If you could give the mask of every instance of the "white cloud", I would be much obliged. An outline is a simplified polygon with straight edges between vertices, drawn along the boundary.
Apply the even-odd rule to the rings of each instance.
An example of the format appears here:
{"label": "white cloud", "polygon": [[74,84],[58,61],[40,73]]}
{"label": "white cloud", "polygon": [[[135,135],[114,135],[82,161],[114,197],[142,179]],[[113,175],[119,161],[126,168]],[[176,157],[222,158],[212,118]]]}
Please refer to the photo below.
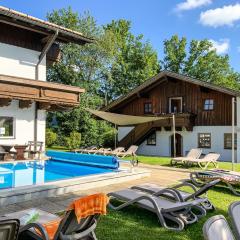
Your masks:
{"label": "white cloud", "polygon": [[223,6],[222,8],[211,9],[201,13],[200,18],[200,22],[204,25],[208,26],[217,27],[226,25],[229,26],[233,26],[234,22],[240,20],[240,4],[238,3],[234,5]]}
{"label": "white cloud", "polygon": [[215,49],[218,54],[223,54],[227,53],[230,47],[230,40],[228,39],[221,39],[218,41],[212,40],[211,38],[210,42],[211,42],[213,46],[212,48]]}
{"label": "white cloud", "polygon": [[202,6],[211,4],[212,2],[212,0],[185,0],[187,1],[177,4],[176,9],[178,11],[182,11],[194,9]]}

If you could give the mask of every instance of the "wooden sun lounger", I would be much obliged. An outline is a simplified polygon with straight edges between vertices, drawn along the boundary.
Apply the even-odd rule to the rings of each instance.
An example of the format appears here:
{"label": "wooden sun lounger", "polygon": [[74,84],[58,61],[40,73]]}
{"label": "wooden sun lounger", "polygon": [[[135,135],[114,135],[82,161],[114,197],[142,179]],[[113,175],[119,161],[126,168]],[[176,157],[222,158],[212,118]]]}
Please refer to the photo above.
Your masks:
{"label": "wooden sun lounger", "polygon": [[128,149],[128,150],[124,152],[125,151],[117,153],[117,156],[122,158],[124,157],[131,156],[135,157],[136,155],[136,151],[137,153],[138,146],[134,145],[131,145]]}

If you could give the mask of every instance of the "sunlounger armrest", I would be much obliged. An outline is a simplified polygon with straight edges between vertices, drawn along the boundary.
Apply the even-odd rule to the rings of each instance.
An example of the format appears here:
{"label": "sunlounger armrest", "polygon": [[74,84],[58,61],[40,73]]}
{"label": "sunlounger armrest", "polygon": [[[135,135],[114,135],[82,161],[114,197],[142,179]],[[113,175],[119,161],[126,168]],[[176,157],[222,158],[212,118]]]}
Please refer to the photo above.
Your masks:
{"label": "sunlounger armrest", "polygon": [[176,201],[184,202],[182,201],[184,201],[180,193],[176,190],[172,188],[166,188],[164,189],[163,189],[153,194],[155,196],[160,196],[165,194],[166,193],[172,195]]}
{"label": "sunlounger armrest", "polygon": [[182,183],[177,185],[172,188],[176,189],[187,186],[193,189],[195,193],[197,190],[196,186],[195,186],[192,184],[188,182],[184,182]]}
{"label": "sunlounger armrest", "polygon": [[[84,232],[68,235],[64,235],[63,234],[62,239],[65,239],[78,240],[86,237],[89,236],[90,233],[93,233],[97,226],[97,222],[95,218],[94,221],[94,222],[90,227],[83,231]],[[69,238],[65,238],[67,237],[69,236]]]}
{"label": "sunlounger armrest", "polygon": [[38,230],[41,234],[42,239],[45,240],[50,240],[46,231],[44,227],[39,223],[30,223],[20,228],[20,233],[24,232],[25,231],[30,230],[32,228]]}

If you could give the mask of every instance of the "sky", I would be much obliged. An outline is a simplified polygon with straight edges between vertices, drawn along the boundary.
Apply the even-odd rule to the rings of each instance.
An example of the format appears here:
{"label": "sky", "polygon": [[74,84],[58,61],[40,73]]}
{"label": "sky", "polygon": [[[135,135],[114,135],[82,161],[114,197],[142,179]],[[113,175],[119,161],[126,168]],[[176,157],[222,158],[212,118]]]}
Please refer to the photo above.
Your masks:
{"label": "sky", "polygon": [[83,0],[42,0],[38,1],[34,0],[0,0],[0,5],[46,20],[46,14],[54,9],[58,9],[71,6],[73,10],[81,14],[85,11],[89,11],[95,18],[100,25],[108,23],[115,19],[126,19],[132,21],[132,31],[135,35],[144,34],[144,39],[149,41],[158,54],[160,60],[163,56],[163,41],[170,38],[172,35],[177,34],[181,37],[185,37],[189,40],[194,39],[198,40],[205,39],[209,39],[213,44],[219,54],[229,54],[231,66],[236,70],[240,72],[240,1],[236,0]]}

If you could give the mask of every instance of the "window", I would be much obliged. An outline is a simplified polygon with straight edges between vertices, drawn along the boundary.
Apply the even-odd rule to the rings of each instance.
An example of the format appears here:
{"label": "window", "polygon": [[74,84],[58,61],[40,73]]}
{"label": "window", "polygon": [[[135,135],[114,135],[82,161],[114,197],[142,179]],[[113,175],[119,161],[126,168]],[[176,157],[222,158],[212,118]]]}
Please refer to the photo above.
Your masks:
{"label": "window", "polygon": [[144,103],[144,112],[145,114],[152,113],[152,103],[150,102],[146,103]]}
{"label": "window", "polygon": [[14,121],[13,117],[0,117],[0,138],[9,137],[14,137]]}
{"label": "window", "polygon": [[211,134],[209,133],[199,133],[198,136],[198,147],[201,148],[211,148]]}
{"label": "window", "polygon": [[205,99],[204,102],[204,110],[209,111],[209,110],[213,110],[214,108],[214,100],[212,99]]}
{"label": "window", "polygon": [[[224,149],[232,149],[232,134],[230,133],[225,133],[224,136]],[[237,149],[237,135],[235,132],[234,137],[234,148]]]}
{"label": "window", "polygon": [[156,132],[154,132],[154,133],[150,135],[147,139],[147,145],[156,145]]}

